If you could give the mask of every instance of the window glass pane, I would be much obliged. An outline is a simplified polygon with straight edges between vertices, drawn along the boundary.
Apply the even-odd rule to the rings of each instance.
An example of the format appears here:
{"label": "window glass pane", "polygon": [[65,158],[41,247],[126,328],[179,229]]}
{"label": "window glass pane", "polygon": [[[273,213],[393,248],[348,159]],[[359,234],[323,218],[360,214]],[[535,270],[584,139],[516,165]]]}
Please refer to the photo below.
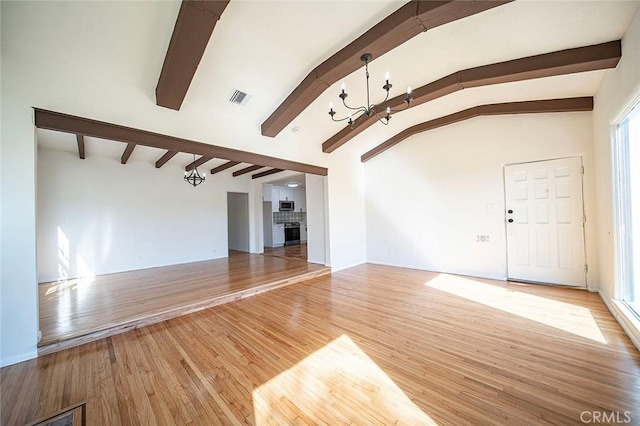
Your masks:
{"label": "window glass pane", "polygon": [[620,296],[640,317],[640,105],[637,105],[625,119],[618,125],[613,146],[613,160],[616,231],[616,278],[622,289]]}
{"label": "window glass pane", "polygon": [[628,127],[629,133],[628,141],[629,147],[629,185],[630,207],[630,233],[631,259],[629,259],[631,274],[630,281],[628,284],[630,296],[628,301],[637,313],[640,313],[640,223],[640,108],[638,105],[629,117],[629,123]]}

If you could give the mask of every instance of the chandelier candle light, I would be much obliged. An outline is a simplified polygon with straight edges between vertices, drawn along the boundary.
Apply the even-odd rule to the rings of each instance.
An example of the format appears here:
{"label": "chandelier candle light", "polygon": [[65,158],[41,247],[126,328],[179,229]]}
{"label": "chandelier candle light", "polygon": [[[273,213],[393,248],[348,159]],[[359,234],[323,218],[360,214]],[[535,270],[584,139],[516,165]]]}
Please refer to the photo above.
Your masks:
{"label": "chandelier candle light", "polygon": [[370,99],[368,63],[372,60],[372,54],[366,53],[359,58],[365,63],[366,85],[367,106],[353,107],[346,104],[346,99],[348,95],[345,90],[346,86],[344,82],[341,85],[341,93],[338,95],[345,107],[353,112],[346,117],[339,119],[335,118],[336,113],[333,109],[333,103],[329,104],[330,109],[329,114],[332,120],[336,122],[348,120],[349,126],[353,127],[354,121],[364,114],[368,117],[374,116],[385,125],[388,125],[392,114],[404,110],[408,108],[412,98],[411,91],[411,87],[408,87],[406,96],[404,100],[404,108],[397,110],[393,110],[389,107],[383,108],[379,106],[389,99],[389,92],[393,85],[389,81],[389,73],[385,73],[385,83],[382,87],[386,92],[386,96],[383,101],[378,104],[371,104]]}
{"label": "chandelier candle light", "polygon": [[[184,180],[188,183],[194,187],[196,187],[197,186],[205,181],[205,174],[200,175],[197,169],[197,167],[193,167],[190,172],[185,171],[184,176]],[[194,159],[194,163],[195,161],[195,154],[193,155]]]}

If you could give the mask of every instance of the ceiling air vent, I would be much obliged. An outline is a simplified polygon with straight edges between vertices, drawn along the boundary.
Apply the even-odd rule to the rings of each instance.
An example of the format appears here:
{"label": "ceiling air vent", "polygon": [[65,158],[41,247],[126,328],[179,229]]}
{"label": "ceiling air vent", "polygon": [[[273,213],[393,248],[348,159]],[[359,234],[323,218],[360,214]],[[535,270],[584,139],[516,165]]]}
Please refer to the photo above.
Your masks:
{"label": "ceiling air vent", "polygon": [[229,97],[229,101],[236,104],[241,105],[243,106],[247,104],[251,96],[244,92],[237,90],[233,90],[230,95]]}

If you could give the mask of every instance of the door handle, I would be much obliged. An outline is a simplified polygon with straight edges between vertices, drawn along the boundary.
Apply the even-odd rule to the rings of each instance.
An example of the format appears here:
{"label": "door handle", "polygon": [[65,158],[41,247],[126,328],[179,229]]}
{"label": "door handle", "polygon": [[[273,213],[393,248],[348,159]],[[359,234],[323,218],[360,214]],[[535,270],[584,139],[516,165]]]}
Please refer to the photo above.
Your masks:
{"label": "door handle", "polygon": [[509,220],[508,218],[508,222],[510,223],[513,223],[514,220],[510,218]]}

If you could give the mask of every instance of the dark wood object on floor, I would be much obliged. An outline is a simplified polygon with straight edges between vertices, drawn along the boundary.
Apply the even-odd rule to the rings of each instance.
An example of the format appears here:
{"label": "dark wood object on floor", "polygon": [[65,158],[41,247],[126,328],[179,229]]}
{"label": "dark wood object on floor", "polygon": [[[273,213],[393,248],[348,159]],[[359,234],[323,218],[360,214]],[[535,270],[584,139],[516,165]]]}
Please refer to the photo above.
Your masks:
{"label": "dark wood object on floor", "polygon": [[27,424],[26,426],[49,426],[68,425],[72,426],[75,425],[86,426],[87,421],[86,402],[81,402],[66,408],[54,414]]}

